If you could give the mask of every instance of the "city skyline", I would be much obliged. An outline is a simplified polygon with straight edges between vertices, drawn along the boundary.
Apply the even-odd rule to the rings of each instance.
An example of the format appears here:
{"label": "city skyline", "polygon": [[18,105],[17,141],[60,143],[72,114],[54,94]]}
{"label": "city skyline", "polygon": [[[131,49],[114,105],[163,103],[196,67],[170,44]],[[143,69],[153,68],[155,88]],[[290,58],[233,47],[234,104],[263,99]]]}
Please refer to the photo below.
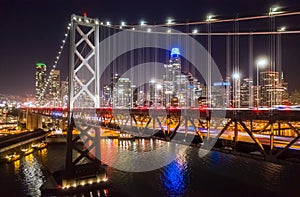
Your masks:
{"label": "city skyline", "polygon": [[[2,36],[0,48],[1,52],[0,75],[0,93],[17,95],[34,94],[34,65],[40,60],[51,67],[56,57],[57,52],[67,24],[72,13],[76,13],[81,15],[85,12],[91,17],[96,17],[104,21],[109,20],[115,24],[125,21],[129,24],[135,23],[136,25],[142,19],[150,24],[159,23],[163,23],[169,17],[173,17],[175,22],[190,21],[202,21],[208,13],[214,13],[218,19],[229,18],[234,18],[238,13],[240,17],[244,16],[265,15],[269,7],[275,4],[282,6],[282,10],[287,11],[296,11],[300,4],[295,1],[283,2],[285,1],[267,1],[263,3],[257,1],[260,6],[249,9],[250,4],[233,1],[216,4],[206,1],[199,2],[200,10],[194,8],[186,2],[187,6],[179,6],[173,1],[168,4],[168,9],[162,9],[157,2],[153,1],[142,6],[134,1],[125,3],[117,2],[118,5],[124,5],[124,9],[120,9],[119,12],[108,13],[106,9],[109,5],[105,3],[88,3],[81,1],[72,1],[73,3],[54,1],[45,4],[32,1],[23,2],[19,3],[6,1],[2,1],[0,4],[4,11],[0,13],[0,17],[5,17],[7,20],[0,30]],[[296,47],[299,42],[299,34],[295,35],[283,35],[282,58],[284,69],[285,78],[291,90],[300,89],[300,84],[295,82],[297,75],[300,71],[297,62]],[[63,80],[67,77],[68,58],[67,45],[57,66],[61,71],[61,79]],[[224,68],[225,61],[224,58],[217,58],[223,49],[217,47],[213,49],[212,54],[219,67]],[[259,41],[254,41],[254,57],[269,54],[267,49],[262,50]],[[240,36],[241,54],[240,64],[243,68],[248,61],[243,54],[247,53],[243,47],[243,43],[248,42]],[[290,20],[286,26],[297,30],[296,20]],[[142,7],[138,11],[132,8],[132,3]],[[206,32],[205,27],[199,25],[199,32]],[[213,47],[218,42],[217,38],[213,43]],[[278,26],[282,24],[281,20],[278,20]],[[153,11],[160,14],[152,15]],[[259,30],[261,24],[257,24]],[[19,24],[14,26],[10,24]],[[17,66],[18,72],[15,71]],[[144,7],[146,11],[142,11]],[[55,13],[55,15],[49,13]]]}
{"label": "city skyline", "polygon": [[[183,73],[182,66],[182,57],[179,48],[171,48],[168,63],[163,65],[164,69],[162,76],[156,76],[149,81],[145,81],[143,85],[137,84],[131,81],[134,75],[127,76],[116,73],[111,74],[110,83],[102,84],[99,94],[100,102],[101,107],[131,108],[136,107],[177,107],[190,108],[207,106],[215,108],[233,107],[238,108],[251,108],[260,106],[267,107],[273,107],[290,104],[296,104],[290,102],[287,91],[288,85],[278,71],[265,71],[257,72],[257,81],[255,84],[250,78],[244,78],[237,73],[223,80],[213,82],[211,89],[211,97],[207,93],[208,88],[206,84],[200,82],[196,76],[188,71]],[[36,63],[36,97],[35,106],[66,107],[68,98],[68,81],[60,81],[60,70],[51,69],[49,75],[50,81],[46,83],[46,65],[43,63]],[[80,103],[93,102],[90,97],[84,94],[80,99]],[[75,78],[73,86],[76,94],[80,92],[80,86]],[[267,63],[267,59],[260,59],[259,63],[263,66]],[[48,92],[45,88],[45,84],[49,84]],[[82,76],[81,73],[78,77]]]}
{"label": "city skyline", "polygon": [[0,16],[4,22],[0,29],[0,149],[0,193],[4,196],[63,196],[67,195],[98,196],[139,196],[143,195],[156,196],[197,196],[204,194],[211,196],[223,196],[230,193],[236,196],[255,195],[270,196],[293,196],[299,193],[296,186],[300,169],[300,85],[299,79],[300,19],[300,0],[257,0],[240,2],[236,0],[218,1],[205,0],[193,1],[140,1],[136,0],[118,1],[55,0],[44,2],[34,0],[18,1],[0,0]]}

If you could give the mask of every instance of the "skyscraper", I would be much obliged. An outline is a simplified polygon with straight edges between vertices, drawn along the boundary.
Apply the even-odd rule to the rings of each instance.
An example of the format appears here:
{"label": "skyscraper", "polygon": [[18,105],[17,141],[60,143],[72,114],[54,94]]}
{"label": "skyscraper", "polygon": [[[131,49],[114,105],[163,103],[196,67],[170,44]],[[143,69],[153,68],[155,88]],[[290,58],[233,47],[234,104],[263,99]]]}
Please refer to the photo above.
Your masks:
{"label": "skyscraper", "polygon": [[212,87],[211,89],[212,93],[211,102],[211,107],[215,107],[220,108],[226,106],[227,99],[226,99],[227,97],[226,92],[227,94],[227,89],[230,89],[231,86],[230,82],[214,82]]}
{"label": "skyscraper", "polygon": [[131,107],[132,105],[132,92],[131,81],[128,79],[130,78],[119,78],[117,83],[114,85],[113,90],[113,107]]}
{"label": "skyscraper", "polygon": [[165,89],[172,92],[172,96],[175,96],[175,86],[176,76],[181,74],[181,63],[180,52],[178,48],[173,48],[171,52],[170,57],[169,64],[164,65],[166,72],[164,78],[164,83]]}
{"label": "skyscraper", "polygon": [[248,78],[245,78],[241,80],[240,91],[240,106],[244,108],[246,108],[250,107],[251,101],[250,94],[252,81]]}
{"label": "skyscraper", "polygon": [[288,89],[288,84],[286,81],[285,83],[284,76],[283,72],[281,72],[281,78],[280,82],[283,88],[282,103],[282,104],[286,104],[290,103]]}
{"label": "skyscraper", "polygon": [[232,77],[232,103],[233,107],[238,108],[241,106],[241,78],[239,73],[234,73]]}
{"label": "skyscraper", "polygon": [[62,106],[66,107],[68,103],[68,81],[61,81],[61,90],[60,94],[62,103]]}
{"label": "skyscraper", "polygon": [[159,107],[163,105],[163,81],[161,80],[151,80],[149,84],[150,103],[150,105],[155,107]]}
{"label": "skyscraper", "polygon": [[172,48],[170,56],[169,64],[164,65],[166,71],[164,76],[163,87],[164,91],[163,92],[164,97],[163,102],[166,107],[169,107],[171,104],[171,100],[176,101],[179,107],[196,107],[196,100],[199,98],[196,95],[197,83],[197,79],[193,77],[192,73],[187,72],[183,73],[181,69],[181,60],[179,48]]}
{"label": "skyscraper", "polygon": [[46,78],[46,65],[43,63],[40,62],[36,63],[36,83],[35,88],[36,86],[36,92],[35,96],[37,105],[43,105],[45,102],[45,96]]}
{"label": "skyscraper", "polygon": [[178,48],[173,48],[171,51],[170,57],[169,64],[165,64],[164,66],[166,70],[166,72],[164,76],[164,82],[163,86],[164,90],[164,94],[165,98],[164,97],[164,102],[167,107],[170,106],[170,102],[172,98],[177,97],[179,92],[175,89],[179,87],[175,85],[177,80],[178,82],[178,78],[175,76],[180,76],[181,74],[181,63],[180,52]]}
{"label": "skyscraper", "polygon": [[260,73],[260,78],[261,92],[260,90],[261,95],[260,99],[261,99],[260,105],[265,106],[281,105],[283,102],[283,100],[284,88],[280,82],[279,73],[275,71],[265,71]]}
{"label": "skyscraper", "polygon": [[101,101],[101,106],[110,107],[111,105],[112,94],[111,87],[110,85],[105,85],[103,88],[103,95]]}
{"label": "skyscraper", "polygon": [[53,68],[50,72],[50,80],[51,78],[50,83],[49,89],[50,99],[53,101],[58,102],[60,97],[60,72],[59,70],[55,70]]}

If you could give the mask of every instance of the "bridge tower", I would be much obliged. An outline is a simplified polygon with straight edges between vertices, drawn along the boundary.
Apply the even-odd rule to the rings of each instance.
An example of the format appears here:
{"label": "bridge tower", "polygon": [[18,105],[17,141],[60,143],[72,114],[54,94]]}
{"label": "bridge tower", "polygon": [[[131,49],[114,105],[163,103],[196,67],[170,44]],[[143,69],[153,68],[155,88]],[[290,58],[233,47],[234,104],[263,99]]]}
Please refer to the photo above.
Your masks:
{"label": "bridge tower", "polygon": [[[62,187],[67,187],[70,185],[83,185],[87,180],[83,180],[79,177],[90,175],[94,176],[94,178],[88,180],[88,182],[99,182],[106,179],[106,175],[103,176],[100,158],[100,127],[90,126],[79,120],[85,120],[80,118],[84,113],[88,113],[92,115],[96,115],[96,108],[100,107],[99,94],[100,89],[99,84],[99,54],[98,50],[99,36],[99,23],[98,19],[94,19],[83,16],[71,15],[70,32],[69,68],[68,86],[69,90],[68,101],[68,120],[67,143],[65,169],[65,173],[63,178]],[[75,138],[74,131],[79,133]],[[79,143],[80,140],[84,143]],[[80,107],[81,111],[78,110]]]}

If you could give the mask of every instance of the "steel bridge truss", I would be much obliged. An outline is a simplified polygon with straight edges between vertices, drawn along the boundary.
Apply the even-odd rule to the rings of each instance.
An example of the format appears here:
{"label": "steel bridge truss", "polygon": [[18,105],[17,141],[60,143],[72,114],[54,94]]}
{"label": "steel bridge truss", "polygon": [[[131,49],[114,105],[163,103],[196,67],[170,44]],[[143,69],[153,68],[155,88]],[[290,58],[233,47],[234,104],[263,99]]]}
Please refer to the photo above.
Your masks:
{"label": "steel bridge truss", "polygon": [[[71,15],[70,38],[69,70],[69,79],[68,83],[69,91],[69,100],[68,107],[69,111],[68,116],[68,124],[69,126],[67,136],[66,171],[68,175],[74,174],[77,165],[90,162],[99,163],[100,155],[100,127],[88,125],[80,119],[74,110],[76,108],[98,108],[100,103],[99,98],[100,91],[99,82],[99,54],[98,50],[99,36],[99,20],[81,16]],[[76,129],[80,134],[73,138],[73,134]],[[90,113],[96,114],[96,112],[94,111]]]}
{"label": "steel bridge truss", "polygon": [[[174,110],[155,110],[153,114],[148,108],[144,110],[138,109],[114,109],[109,110],[100,108],[100,101],[99,50],[98,46],[99,40],[99,24],[98,20],[80,16],[72,15],[71,19],[70,36],[69,75],[69,106],[68,121],[69,125],[67,143],[66,169],[68,174],[72,174],[75,166],[85,161],[85,159],[99,162],[100,158],[100,126],[119,127],[122,131],[131,133],[136,136],[153,135],[169,140],[178,139],[176,136],[184,140],[191,137],[198,137],[202,143],[211,143],[210,138],[217,139],[222,138],[226,145],[227,141],[232,141],[231,145],[234,151],[241,141],[240,139],[247,135],[265,160],[275,160],[279,158],[298,142],[300,135],[299,127],[297,118],[300,114],[295,114],[293,119],[290,115],[281,113],[267,114],[250,110],[241,111],[237,110],[231,110],[221,111],[225,116],[215,117],[211,116],[212,112],[218,110],[206,110],[202,111],[198,109]],[[281,132],[283,123],[287,129],[292,130],[293,135],[288,136],[291,140],[286,144],[282,144],[280,149],[277,148],[276,132]],[[75,127],[81,135],[74,138],[72,134]],[[263,134],[268,137],[263,139],[268,142],[262,142],[262,139],[258,134]],[[261,129],[254,128],[259,124],[265,124]],[[84,146],[77,146],[80,140],[84,142]],[[98,116],[97,120],[90,120],[93,116]],[[73,154],[74,149],[78,154]],[[227,134],[230,130],[233,134]]]}
{"label": "steel bridge truss", "polygon": [[191,138],[198,138],[201,144],[205,146],[205,143],[211,143],[208,139],[212,137],[220,140],[216,147],[222,148],[229,148],[233,151],[240,151],[241,144],[248,144],[249,147],[241,151],[249,153],[268,161],[273,161],[284,160],[294,156],[290,151],[300,147],[298,142],[300,138],[300,125],[299,123],[300,111],[276,111],[272,112],[268,111],[238,110],[221,110],[222,112],[216,114],[226,114],[225,116],[211,117],[212,112],[217,110],[206,110],[202,111],[198,109],[178,110],[171,110],[167,109],[161,110],[157,110],[156,113],[151,113],[149,109],[105,109],[101,108],[97,110],[98,119],[103,127],[117,128],[134,136],[154,136],[169,141],[173,139],[177,134],[181,136],[174,141],[179,143],[192,142]]}

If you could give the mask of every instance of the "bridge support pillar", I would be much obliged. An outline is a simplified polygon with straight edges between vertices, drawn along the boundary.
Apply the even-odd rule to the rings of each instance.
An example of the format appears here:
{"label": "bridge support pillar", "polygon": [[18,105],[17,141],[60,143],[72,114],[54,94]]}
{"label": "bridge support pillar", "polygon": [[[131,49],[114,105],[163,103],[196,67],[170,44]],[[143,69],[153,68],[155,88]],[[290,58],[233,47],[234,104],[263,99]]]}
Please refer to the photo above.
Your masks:
{"label": "bridge support pillar", "polygon": [[270,136],[270,156],[272,154],[274,146],[274,126],[273,121],[270,126],[271,126],[270,133],[271,131]]}
{"label": "bridge support pillar", "polygon": [[235,120],[234,123],[234,150],[236,150],[236,146],[238,141],[238,127],[237,120]]}
{"label": "bridge support pillar", "polygon": [[207,118],[207,134],[206,138],[209,139],[210,137],[210,120],[211,119]]}
{"label": "bridge support pillar", "polygon": [[98,158],[98,159],[100,162],[101,165],[101,159],[100,144],[100,138],[101,128],[99,127],[100,128],[96,128],[95,131],[95,142],[97,145],[95,147],[95,157]]}
{"label": "bridge support pillar", "polygon": [[38,114],[28,113],[26,121],[26,129],[30,130],[39,129],[37,128],[42,128],[42,116]]}

